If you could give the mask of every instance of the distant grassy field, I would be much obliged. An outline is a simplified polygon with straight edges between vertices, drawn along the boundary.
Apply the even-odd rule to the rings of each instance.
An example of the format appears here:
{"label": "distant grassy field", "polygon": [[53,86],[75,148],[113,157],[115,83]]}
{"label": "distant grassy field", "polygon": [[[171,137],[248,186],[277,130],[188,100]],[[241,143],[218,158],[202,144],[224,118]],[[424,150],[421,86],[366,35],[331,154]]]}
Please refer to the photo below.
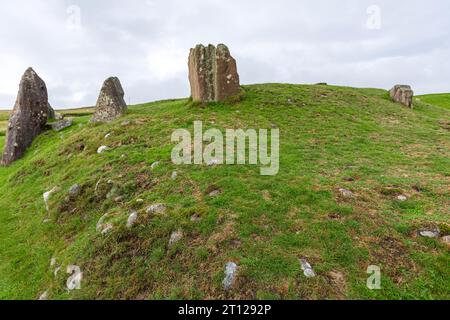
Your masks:
{"label": "distant grassy field", "polygon": [[433,94],[418,96],[416,98],[423,102],[450,109],[450,93],[445,93],[443,94]]}
{"label": "distant grassy field", "polygon": [[[440,228],[442,235],[449,235],[450,189],[450,132],[442,123],[450,117],[450,110],[417,101],[414,111],[392,102],[385,90],[322,86],[264,84],[245,86],[246,98],[237,104],[211,104],[204,108],[190,104],[187,99],[155,102],[131,107],[124,117],[108,124],[89,124],[90,116],[77,117],[73,126],[61,132],[48,131],[37,138],[23,159],[0,171],[0,299],[34,299],[47,290],[50,299],[415,299],[450,299],[450,251],[441,240],[418,237],[418,230]],[[193,121],[203,120],[204,129],[249,128],[280,128],[280,173],[272,177],[261,176],[257,165],[195,165],[175,166],[171,160],[171,135],[175,129],[185,128],[192,132]],[[67,291],[67,265],[79,265],[84,275],[81,290]],[[238,264],[238,278],[232,290],[223,291],[224,265],[230,260]],[[380,266],[382,274],[381,290],[369,290],[366,285],[369,265]],[[96,231],[97,222],[104,214],[114,230],[105,236]],[[308,259],[317,274],[316,278],[305,278],[298,259]],[[62,190],[51,197],[49,213],[45,209],[42,194],[58,185]],[[147,213],[146,208],[155,203],[165,203],[167,212],[159,214]],[[130,230],[125,226],[131,210],[139,212],[137,225]],[[173,246],[168,246],[170,235],[177,230],[183,230],[183,238]],[[76,183],[81,186],[80,195],[68,198],[68,189]],[[49,264],[53,257],[61,268],[57,274]],[[353,191],[353,197],[343,197],[341,187]],[[110,148],[107,152],[96,154],[102,144]],[[210,190],[219,190],[219,194],[210,197]]]}
{"label": "distant grassy field", "polygon": [[10,111],[8,111],[0,110],[0,136],[4,136],[5,134],[8,123],[8,122]]}

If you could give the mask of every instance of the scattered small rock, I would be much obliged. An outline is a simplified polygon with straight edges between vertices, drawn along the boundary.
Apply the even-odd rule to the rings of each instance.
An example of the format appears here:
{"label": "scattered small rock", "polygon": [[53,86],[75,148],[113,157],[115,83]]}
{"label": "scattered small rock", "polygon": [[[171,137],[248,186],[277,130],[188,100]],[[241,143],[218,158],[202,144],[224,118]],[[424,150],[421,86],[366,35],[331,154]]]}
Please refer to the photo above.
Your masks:
{"label": "scattered small rock", "polygon": [[301,268],[304,272],[304,275],[308,278],[312,278],[316,276],[315,272],[313,270],[311,265],[304,259],[300,259]]}
{"label": "scattered small rock", "polygon": [[232,239],[230,242],[230,246],[233,248],[237,248],[241,247],[241,241],[238,239]]}
{"label": "scattered small rock", "polygon": [[154,170],[155,168],[159,166],[160,162],[155,162],[151,165],[151,169]]}
{"label": "scattered small rock", "polygon": [[127,221],[127,228],[131,229],[135,224],[138,218],[138,213],[137,211],[133,211],[130,215]]}
{"label": "scattered small rock", "polygon": [[122,122],[121,125],[123,126],[127,126],[131,124],[131,121],[130,120],[126,120]]}
{"label": "scattered small rock", "polygon": [[176,179],[178,175],[179,174],[175,171],[174,171],[171,176],[172,181],[173,180],[177,180]]}
{"label": "scattered small rock", "polygon": [[161,214],[165,212],[166,210],[166,206],[163,204],[155,204],[147,208],[146,212],[149,214]]}
{"label": "scattered small rock", "polygon": [[440,234],[440,232],[436,230],[424,230],[419,232],[420,236],[427,238],[439,238]]}
{"label": "scattered small rock", "polygon": [[110,147],[104,146],[102,146],[98,148],[97,153],[100,154],[110,149],[108,148]]}
{"label": "scattered small rock", "polygon": [[39,297],[38,300],[43,301],[49,300],[48,299],[48,291],[43,292]]}
{"label": "scattered small rock", "polygon": [[217,190],[219,189],[215,190],[214,190],[211,192],[209,194],[210,197],[215,197],[220,195],[221,194],[221,190]]}
{"label": "scattered small rock", "polygon": [[225,267],[225,277],[223,281],[223,286],[226,291],[230,290],[233,286],[234,285],[237,272],[238,268],[237,264],[236,264],[233,262],[228,262]]}
{"label": "scattered small rock", "polygon": [[72,275],[68,278],[66,285],[67,283],[67,289],[70,291],[81,288],[81,282],[83,277],[83,273],[81,271],[80,267],[75,265],[69,265],[67,268],[67,273]]}
{"label": "scattered small rock", "polygon": [[407,201],[408,199],[406,196],[402,195],[401,195],[397,197],[397,200],[403,202]]}
{"label": "scattered small rock", "polygon": [[450,246],[450,235],[446,236],[445,236],[441,238],[441,241],[448,246]]}
{"label": "scattered small rock", "polygon": [[58,274],[61,269],[61,266],[59,266],[55,268],[54,273],[54,277],[56,278]]}
{"label": "scattered small rock", "polygon": [[49,200],[51,196],[52,195],[60,191],[60,189],[59,187],[55,187],[49,191],[44,193],[43,196],[44,201],[46,208],[47,211],[49,211]]}
{"label": "scattered small rock", "polygon": [[345,292],[346,290],[346,283],[344,274],[340,272],[334,271],[330,271],[328,274],[332,284],[341,292]]}
{"label": "scattered small rock", "polygon": [[105,135],[104,138],[107,139],[113,134],[109,133]]}
{"label": "scattered small rock", "polygon": [[106,224],[103,228],[101,232],[102,235],[105,236],[109,234],[113,229],[113,225],[111,224]]}
{"label": "scattered small rock", "polygon": [[56,266],[57,262],[56,258],[52,258],[50,262],[50,267],[52,268]]}
{"label": "scattered small rock", "polygon": [[58,132],[63,130],[73,125],[73,119],[69,118],[67,119],[61,120],[50,124],[52,130]]}
{"label": "scattered small rock", "polygon": [[118,187],[114,185],[111,189],[106,196],[107,199],[110,199],[114,197],[119,191]]}
{"label": "scattered small rock", "polygon": [[123,202],[124,198],[123,196],[119,196],[115,198],[114,197],[114,202],[119,203]]}
{"label": "scattered small rock", "polygon": [[179,230],[172,233],[169,242],[169,247],[171,247],[178,242],[183,238],[183,231]]}
{"label": "scattered small rock", "polygon": [[70,186],[69,192],[69,196],[72,197],[76,197],[80,194],[81,188],[82,187],[78,184],[76,184],[71,187]]}
{"label": "scattered small rock", "polygon": [[340,188],[339,191],[343,197],[344,196],[346,198],[355,198],[355,194],[351,191],[346,189]]}
{"label": "scattered small rock", "polygon": [[108,214],[106,214],[102,216],[99,220],[96,225],[96,230],[97,232],[101,232],[104,226],[104,222],[108,216]]}

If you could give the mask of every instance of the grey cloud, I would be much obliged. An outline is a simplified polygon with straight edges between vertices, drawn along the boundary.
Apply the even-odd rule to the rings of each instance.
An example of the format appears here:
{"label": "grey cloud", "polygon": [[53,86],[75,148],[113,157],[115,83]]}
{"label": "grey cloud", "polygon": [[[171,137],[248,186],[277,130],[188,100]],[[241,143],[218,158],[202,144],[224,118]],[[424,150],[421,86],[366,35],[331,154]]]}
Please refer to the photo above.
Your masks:
{"label": "grey cloud", "polygon": [[[189,48],[198,43],[227,43],[238,61],[239,70],[243,83],[280,82],[311,83],[324,81],[341,85],[388,88],[399,82],[411,83],[418,93],[450,91],[450,66],[448,59],[450,52],[450,22],[447,17],[450,7],[450,2],[445,0],[379,1],[357,0],[277,0],[264,1],[172,0],[108,0],[17,0],[0,2],[0,37],[0,107],[11,107],[14,102],[20,76],[28,66],[33,66],[46,82],[52,104],[60,108],[94,105],[103,80],[112,75],[120,77],[130,103],[138,103],[162,99],[188,96],[187,59]],[[368,6],[376,4],[381,10],[381,29],[369,30],[366,26]],[[67,27],[67,9],[71,4],[81,8],[81,28],[75,31]]]}

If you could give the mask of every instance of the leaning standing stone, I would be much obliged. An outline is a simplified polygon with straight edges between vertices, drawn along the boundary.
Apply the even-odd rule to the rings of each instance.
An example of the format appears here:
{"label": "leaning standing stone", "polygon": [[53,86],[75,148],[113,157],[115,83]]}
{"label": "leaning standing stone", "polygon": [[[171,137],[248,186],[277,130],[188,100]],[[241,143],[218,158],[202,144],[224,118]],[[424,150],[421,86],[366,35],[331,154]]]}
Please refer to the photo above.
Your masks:
{"label": "leaning standing stone", "polygon": [[396,102],[400,103],[410,108],[413,108],[413,99],[414,93],[410,86],[406,85],[395,85],[390,91],[390,96],[393,101]]}
{"label": "leaning standing stone", "polygon": [[9,165],[23,156],[26,150],[37,136],[42,133],[47,122],[49,109],[47,89],[45,83],[36,73],[32,68],[28,68],[21,79],[20,86],[16,102],[9,121],[7,132],[7,138],[3,154],[2,165]]}
{"label": "leaning standing stone", "polygon": [[112,121],[121,116],[126,112],[127,108],[124,98],[124,92],[121,84],[119,79],[115,77],[109,77],[104,83],[101,90],[96,106],[96,110],[93,117],[91,121],[94,122],[108,122]]}

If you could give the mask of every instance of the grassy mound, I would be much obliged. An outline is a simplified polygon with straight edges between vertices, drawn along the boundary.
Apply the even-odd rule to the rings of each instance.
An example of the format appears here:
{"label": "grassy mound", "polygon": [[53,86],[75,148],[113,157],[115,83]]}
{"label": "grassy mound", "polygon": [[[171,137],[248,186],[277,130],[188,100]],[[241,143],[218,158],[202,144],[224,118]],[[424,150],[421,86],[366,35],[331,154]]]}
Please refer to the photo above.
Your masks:
{"label": "grassy mound", "polygon": [[[48,131],[36,139],[25,158],[8,168],[0,168],[0,298],[34,299],[47,290],[51,299],[201,299],[220,298],[297,299],[348,298],[353,299],[449,299],[450,259],[448,248],[437,239],[428,239],[417,236],[418,229],[439,227],[443,235],[448,234],[450,146],[449,131],[441,122],[449,119],[450,111],[417,101],[414,111],[391,102],[385,90],[321,86],[268,84],[245,86],[246,98],[235,105],[212,104],[205,108],[194,106],[187,100],[162,101],[132,107],[125,117],[111,124],[95,125],[88,123],[89,116],[76,117],[74,126],[60,133]],[[202,120],[205,128],[279,128],[281,133],[280,173],[273,177],[261,176],[257,166],[174,166],[171,161],[171,135],[174,129],[185,128],[192,130],[195,120]],[[66,288],[67,265],[79,265],[83,273],[82,288],[69,293]],[[229,260],[239,264],[239,275],[233,289],[225,293],[222,287],[225,265]],[[382,289],[370,291],[366,286],[369,265],[378,265],[382,272]],[[96,231],[96,224],[104,214],[114,230],[105,236]],[[303,258],[311,264],[318,276],[309,279],[304,276],[298,260]],[[62,189],[50,198],[50,213],[46,212],[42,194],[56,186]],[[145,209],[154,203],[164,203],[168,210],[163,214],[147,214]],[[132,209],[140,212],[137,224],[131,231],[124,226]],[[182,230],[184,235],[178,243],[168,248],[169,237],[176,230]],[[75,198],[68,197],[68,189],[75,184],[81,185],[81,193]],[[339,188],[351,189],[355,198],[342,197]],[[56,274],[49,263],[53,257],[61,268]],[[96,154],[102,144],[111,148],[105,153]],[[217,197],[208,196],[213,189],[221,190]],[[403,202],[396,199],[401,194],[409,199]],[[179,173],[175,181],[171,177],[175,170]],[[160,165],[152,169],[151,165],[158,160]]]}

